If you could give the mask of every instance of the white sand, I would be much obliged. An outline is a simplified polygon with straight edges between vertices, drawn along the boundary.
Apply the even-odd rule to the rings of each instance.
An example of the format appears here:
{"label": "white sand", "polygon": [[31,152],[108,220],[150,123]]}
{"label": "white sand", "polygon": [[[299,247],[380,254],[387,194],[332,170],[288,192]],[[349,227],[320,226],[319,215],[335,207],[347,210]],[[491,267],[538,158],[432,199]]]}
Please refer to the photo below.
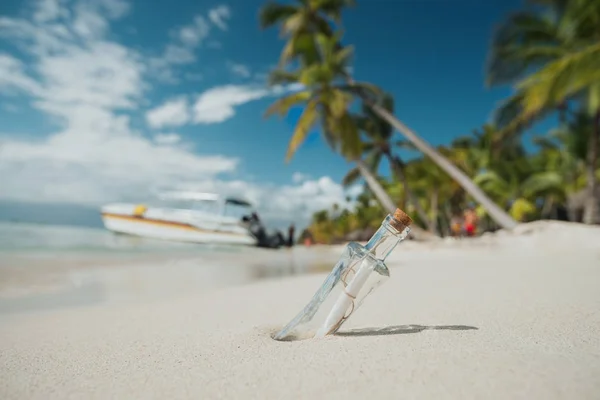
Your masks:
{"label": "white sand", "polygon": [[339,399],[599,399],[600,390],[600,229],[564,224],[537,223],[521,228],[517,233],[489,236],[470,241],[432,245],[406,243],[397,248],[390,263],[392,278],[368,299],[342,329],[340,335],[318,340],[275,342],[269,335],[288,322],[306,303],[325,275],[305,276],[218,289],[152,301],[73,308],[0,317],[0,398],[5,399],[118,399],[184,398],[203,399],[230,398],[249,399],[316,398]]}

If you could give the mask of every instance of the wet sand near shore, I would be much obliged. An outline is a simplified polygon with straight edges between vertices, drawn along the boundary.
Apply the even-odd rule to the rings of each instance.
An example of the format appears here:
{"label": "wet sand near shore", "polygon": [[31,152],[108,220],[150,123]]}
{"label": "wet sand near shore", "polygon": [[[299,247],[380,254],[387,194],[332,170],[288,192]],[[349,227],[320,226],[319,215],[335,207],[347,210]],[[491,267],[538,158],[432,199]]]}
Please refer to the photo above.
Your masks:
{"label": "wet sand near shore", "polygon": [[223,249],[195,253],[172,251],[157,254],[129,253],[52,252],[38,253],[22,252],[4,253],[0,258],[0,313],[9,313],[40,310],[61,307],[97,304],[105,302],[150,300],[221,287],[243,284],[266,278],[282,277],[330,270],[337,256],[329,246],[316,246],[309,249],[300,247],[271,250],[253,248]]}

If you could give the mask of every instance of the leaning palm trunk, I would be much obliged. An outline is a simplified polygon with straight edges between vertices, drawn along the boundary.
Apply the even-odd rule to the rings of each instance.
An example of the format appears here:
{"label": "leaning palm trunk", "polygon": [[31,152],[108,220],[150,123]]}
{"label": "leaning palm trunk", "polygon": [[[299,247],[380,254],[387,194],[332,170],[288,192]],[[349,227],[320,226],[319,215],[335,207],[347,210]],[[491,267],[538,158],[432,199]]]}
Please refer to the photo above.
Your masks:
{"label": "leaning palm trunk", "polygon": [[422,207],[418,199],[410,187],[410,186],[404,173],[404,169],[400,161],[397,157],[393,157],[390,153],[387,153],[386,156],[388,158],[389,162],[392,167],[397,179],[402,183],[403,187],[405,193],[409,203],[414,207],[421,220],[426,223],[430,231],[432,230],[430,225],[430,221],[425,211]]}
{"label": "leaning palm trunk", "polygon": [[[356,159],[355,162],[361,174],[372,192],[384,209],[392,213],[395,212],[396,208],[397,208],[392,200],[362,159]],[[414,225],[411,228],[411,235],[418,240],[428,240],[437,239],[436,236]]]}
{"label": "leaning palm trunk", "polygon": [[396,208],[392,200],[385,191],[371,172],[362,159],[356,159],[355,162],[361,174],[365,180],[370,189],[383,207],[387,210],[393,212]]}
{"label": "leaning palm trunk", "polygon": [[588,149],[587,174],[587,193],[584,206],[583,219],[583,223],[588,224],[593,224],[597,222],[598,214],[597,181],[596,175],[597,163],[599,154],[600,140],[600,110],[598,110],[594,116],[593,129],[590,136]]}
{"label": "leaning palm trunk", "polygon": [[363,100],[381,117],[407,138],[417,149],[429,157],[443,170],[451,177],[484,208],[493,219],[502,227],[506,229],[512,229],[519,224],[506,212],[492,201],[470,178],[454,165],[446,158],[418,136],[409,128],[382,107],[378,105],[364,95]]}
{"label": "leaning palm trunk", "polygon": [[431,212],[432,214],[430,224],[430,230],[433,234],[437,233],[438,228],[437,223],[438,225],[438,212],[439,194],[439,190],[437,187],[433,187],[431,195]]}

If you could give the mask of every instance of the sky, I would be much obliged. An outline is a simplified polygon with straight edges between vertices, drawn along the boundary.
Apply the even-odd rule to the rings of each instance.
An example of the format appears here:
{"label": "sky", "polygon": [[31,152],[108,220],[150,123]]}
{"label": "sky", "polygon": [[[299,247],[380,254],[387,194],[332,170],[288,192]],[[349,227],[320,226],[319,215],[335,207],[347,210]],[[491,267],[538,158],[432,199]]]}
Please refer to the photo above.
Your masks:
{"label": "sky", "polygon": [[[0,203],[5,204],[97,206],[114,201],[144,201],[159,189],[189,189],[240,195],[256,204],[265,221],[305,223],[314,211],[345,202],[360,191],[360,186],[345,189],[339,184],[351,165],[329,149],[315,132],[303,145],[290,163],[284,163],[285,151],[300,109],[283,118],[264,118],[264,111],[279,95],[299,89],[293,86],[267,88],[266,76],[276,63],[283,44],[276,29],[260,30],[257,11],[264,2],[255,0],[146,2],[138,0],[3,0],[0,5]],[[493,29],[507,14],[523,6],[520,0],[362,0],[344,15],[345,42],[355,45],[354,78],[378,84],[396,98],[396,115],[432,144],[446,144],[489,121],[493,107],[510,93],[509,88],[489,89],[484,86],[484,65]]]}

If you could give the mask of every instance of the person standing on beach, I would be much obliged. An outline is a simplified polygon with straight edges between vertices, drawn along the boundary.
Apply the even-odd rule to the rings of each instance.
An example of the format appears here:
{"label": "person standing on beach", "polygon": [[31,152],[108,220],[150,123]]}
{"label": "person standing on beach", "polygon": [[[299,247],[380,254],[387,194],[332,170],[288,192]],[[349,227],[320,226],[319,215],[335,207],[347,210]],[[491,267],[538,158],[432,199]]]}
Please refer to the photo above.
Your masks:
{"label": "person standing on beach", "polygon": [[287,245],[288,247],[292,247],[294,243],[294,238],[295,228],[294,224],[291,224],[288,230],[288,238]]}
{"label": "person standing on beach", "polygon": [[463,222],[463,218],[459,215],[454,215],[451,220],[451,232],[453,237],[461,237],[462,235]]}
{"label": "person standing on beach", "polygon": [[465,212],[464,217],[465,231],[467,236],[470,237],[475,236],[478,221],[478,217],[476,212],[473,207],[469,207]]}

